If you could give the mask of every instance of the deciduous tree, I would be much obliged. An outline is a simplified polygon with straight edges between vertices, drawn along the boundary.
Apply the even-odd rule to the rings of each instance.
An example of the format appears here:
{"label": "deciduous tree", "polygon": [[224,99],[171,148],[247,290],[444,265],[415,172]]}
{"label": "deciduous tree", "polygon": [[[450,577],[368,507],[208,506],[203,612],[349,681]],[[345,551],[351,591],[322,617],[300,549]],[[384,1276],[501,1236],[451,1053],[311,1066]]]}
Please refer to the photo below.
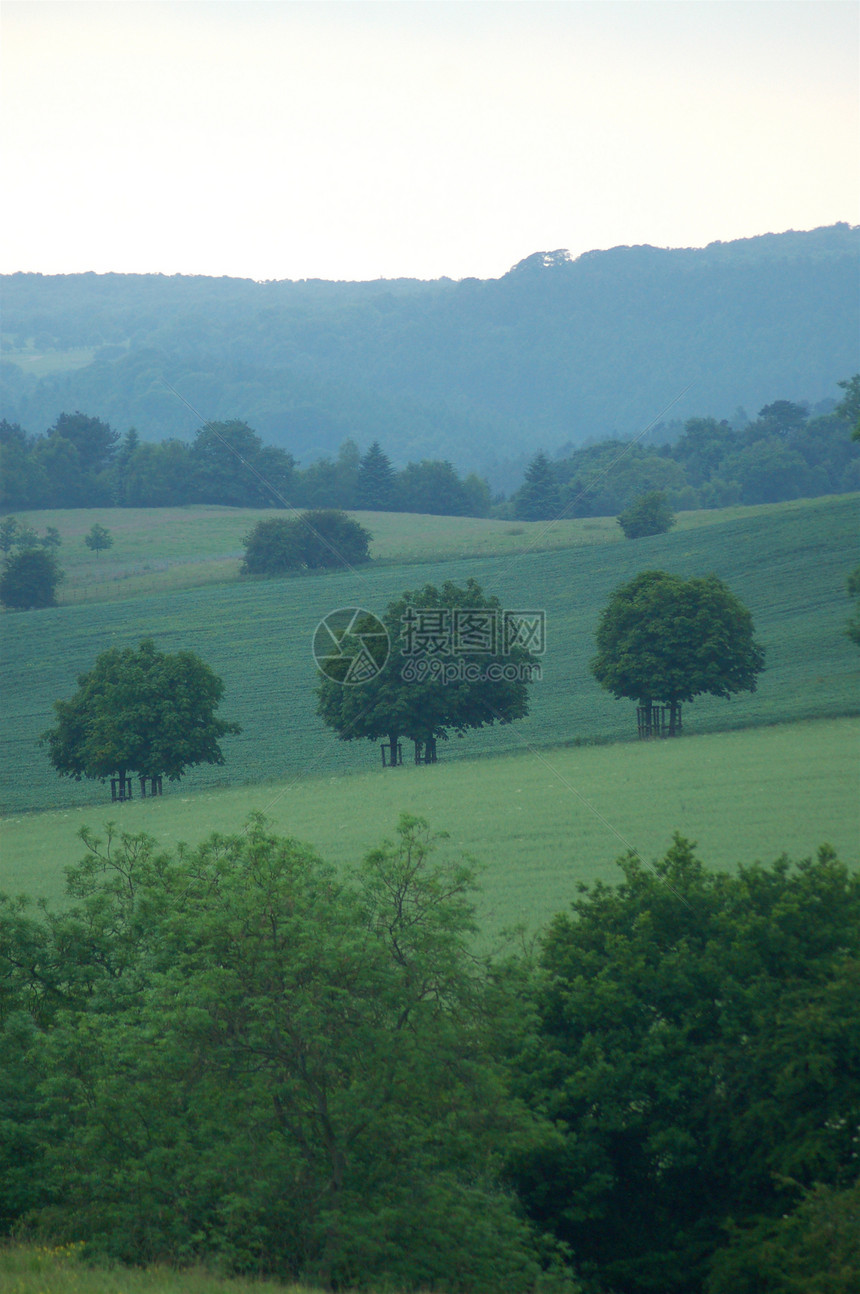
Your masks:
{"label": "deciduous tree", "polygon": [[617,589],[599,619],[597,634],[598,653],[590,665],[595,679],[616,697],[632,699],[648,710],[655,701],[670,705],[674,719],[677,705],[704,693],[725,698],[741,691],[755,691],[757,676],[764,667],[764,649],[754,640],[751,614],[720,579],[713,575],[686,580],[663,571],[645,571]]}
{"label": "deciduous tree", "polygon": [[652,491],[640,495],[617,519],[626,538],[635,539],[665,533],[674,526],[676,519],[662,491]]}
{"label": "deciduous tree", "polygon": [[94,523],[91,529],[84,538],[85,545],[98,556],[113,545],[113,537],[109,529],[99,523]]}
{"label": "deciduous tree", "polygon": [[[390,603],[383,618],[391,649],[385,664],[374,676],[353,687],[339,681],[351,674],[353,654],[344,642],[342,660],[330,662],[317,688],[318,713],[342,740],[364,739],[388,743],[393,763],[398,742],[402,737],[423,744],[497,723],[507,724],[528,715],[528,676],[537,663],[534,653],[516,642],[505,644],[499,640],[504,631],[501,606],[497,597],[485,594],[476,581],[470,578],[462,588],[449,581],[440,588],[428,584]],[[493,617],[497,629],[491,642],[462,642],[458,651],[451,651],[454,616],[475,610],[477,622],[488,625]],[[431,626],[428,648],[416,647],[410,624]],[[371,627],[359,620],[351,632],[356,641]]]}
{"label": "deciduous tree", "polygon": [[369,547],[372,535],[366,528],[339,509],[310,510],[295,517],[279,517],[260,521],[244,539],[245,549],[242,569],[245,574],[276,575],[303,568],[313,569],[350,567],[370,560]]}
{"label": "deciduous tree", "polygon": [[180,779],[188,768],[202,763],[224,764],[220,743],[224,736],[241,732],[239,725],[216,718],[215,712],[225,691],[222,680],[193,652],[161,653],[149,638],[137,648],[112,648],[98,656],[92,669],[78,678],[79,689],[70,700],[54,702],[58,723],[43,735],[51,763],[62,777],[103,779],[116,775],[123,779],[134,772],[142,777]]}
{"label": "deciduous tree", "polygon": [[[758,1234],[756,1271],[765,1281],[742,1282],[744,1248],[721,1268],[722,1280],[706,1285],[709,1268],[732,1236],[730,1224],[771,1229],[816,1181],[840,1191],[856,1181],[856,1117],[860,1096],[860,880],[827,849],[793,867],[785,857],[770,865],[750,864],[728,875],[704,866],[690,843],[679,838],[653,869],[632,854],[619,861],[624,877],[615,885],[584,886],[571,911],[555,917],[541,943],[537,1039],[521,1052],[522,1095],[550,1115],[560,1136],[556,1145],[522,1157],[513,1175],[530,1217],[572,1247],[581,1271],[592,1275],[595,1289],[634,1294],[785,1290],[850,1290],[857,1281],[809,1284],[803,1278],[826,1247],[826,1219],[819,1215],[815,1246],[785,1264],[797,1281],[767,1283],[777,1272]],[[783,1228],[782,1256],[812,1235],[798,1218]]]}

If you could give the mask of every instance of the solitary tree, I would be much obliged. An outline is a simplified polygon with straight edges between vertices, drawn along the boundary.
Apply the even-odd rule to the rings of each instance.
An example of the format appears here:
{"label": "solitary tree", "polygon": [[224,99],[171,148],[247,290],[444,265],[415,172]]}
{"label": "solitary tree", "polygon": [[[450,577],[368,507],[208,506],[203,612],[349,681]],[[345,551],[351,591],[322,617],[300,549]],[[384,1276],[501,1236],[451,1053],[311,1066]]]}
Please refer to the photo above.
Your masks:
{"label": "solitary tree", "polygon": [[202,763],[223,764],[220,738],[242,731],[238,725],[214,717],[225,688],[221,679],[196,655],[186,650],[171,654],[159,652],[149,638],[137,648],[113,648],[99,655],[90,671],[78,677],[79,690],[70,700],[54,702],[58,723],[43,735],[51,762],[61,776],[98,779],[118,776],[121,792],[132,772],[143,778],[179,780],[189,767]]}
{"label": "solitary tree", "polygon": [[[387,658],[375,659],[364,682],[352,686],[355,653],[345,637],[340,642],[341,655],[328,662],[317,689],[318,713],[342,740],[363,739],[386,742],[392,764],[397,762],[398,742],[404,737],[416,743],[416,762],[434,762],[436,741],[499,722],[507,724],[528,714],[528,682],[537,662],[535,655],[516,638],[519,625],[509,626],[509,641],[503,641],[505,622],[498,598],[486,595],[475,580],[469,579],[463,588],[447,581],[440,590],[429,584],[389,604],[383,620],[391,649]],[[370,616],[347,627],[355,645],[374,654],[381,632],[378,619]]]}
{"label": "solitary tree", "polygon": [[665,494],[661,491],[650,491],[641,495],[622,512],[617,519],[626,538],[634,539],[666,533],[675,523],[675,517],[667,502]]}
{"label": "solitary tree", "polygon": [[726,697],[741,691],[755,691],[757,675],[764,667],[764,649],[754,641],[752,615],[715,575],[687,580],[663,571],[644,571],[616,590],[598,622],[597,641],[598,652],[590,667],[597,681],[617,698],[635,699],[640,708],[643,735],[653,732],[653,705],[660,702],[670,706],[669,736],[680,733],[680,704],[702,694]]}
{"label": "solitary tree", "polygon": [[43,548],[26,547],[7,556],[0,574],[0,601],[4,606],[14,609],[41,608],[55,605],[57,587],[64,578],[64,574],[60,568],[54,555]]}
{"label": "solitary tree", "polygon": [[113,545],[113,538],[109,530],[99,523],[95,523],[89,532],[84,538],[85,545],[99,556],[101,551],[106,550]]}

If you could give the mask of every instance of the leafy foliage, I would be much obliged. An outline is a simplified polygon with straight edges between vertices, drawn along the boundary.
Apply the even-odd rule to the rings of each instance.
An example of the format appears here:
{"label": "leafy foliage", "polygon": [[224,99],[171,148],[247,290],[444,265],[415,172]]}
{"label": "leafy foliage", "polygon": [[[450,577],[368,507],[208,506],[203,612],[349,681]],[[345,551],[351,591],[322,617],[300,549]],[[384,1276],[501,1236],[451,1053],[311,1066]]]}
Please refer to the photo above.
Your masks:
{"label": "leafy foliage", "polygon": [[[632,854],[620,861],[625,878],[617,886],[597,884],[554,920],[541,943],[537,997],[539,1024],[533,1047],[520,1058],[522,1095],[553,1118],[560,1141],[520,1160],[513,1175],[532,1220],[572,1246],[582,1273],[616,1294],[697,1294],[711,1265],[725,1274],[709,1290],[847,1290],[854,1285],[802,1282],[824,1247],[825,1209],[838,1203],[818,1196],[783,1226],[778,1219],[817,1181],[840,1192],[856,1182],[856,1113],[860,1096],[860,881],[824,846],[814,860],[745,866],[732,875],[708,872],[688,842],[678,837],[664,858],[651,870]],[[732,1263],[713,1260],[726,1241],[729,1220],[779,1234],[782,1263],[800,1282],[770,1285],[776,1274],[766,1263],[765,1236],[736,1249]],[[845,1196],[843,1259],[856,1276],[856,1222],[850,1223]],[[749,1276],[752,1250],[762,1283],[727,1277],[745,1265]],[[788,1252],[799,1231],[805,1238],[793,1257]]]}
{"label": "leafy foliage", "polygon": [[[510,673],[536,663],[536,659],[526,648],[514,645],[504,653],[499,643],[490,651],[464,649],[455,660],[464,664],[463,676],[446,677],[447,655],[434,649],[411,652],[405,621],[409,616],[429,612],[431,624],[435,617],[445,616],[449,625],[453,611],[461,609],[502,613],[497,597],[485,594],[474,578],[461,587],[449,581],[440,588],[428,584],[390,603],[383,618],[391,647],[386,664],[371,680],[355,686],[345,686],[335,677],[321,677],[317,690],[317,712],[342,740],[387,740],[393,752],[401,736],[416,742],[447,738],[451,730],[458,735],[496,723],[508,724],[528,714],[528,684],[524,677],[504,677],[504,667],[510,667]],[[350,666],[346,656],[343,663],[344,678]],[[355,629],[359,634],[367,628],[361,621]],[[467,666],[479,677],[468,678]]]}
{"label": "leafy foliage", "polygon": [[[425,822],[404,816],[396,843],[384,842],[344,879],[298,842],[272,836],[258,817],[239,836],[213,837],[197,848],[169,854],[145,836],[84,837],[89,856],[69,874],[69,902],[59,914],[38,920],[10,900],[0,902],[3,936],[0,969],[6,1038],[19,1031],[17,1097],[37,1093],[16,1111],[29,1151],[30,1207],[51,1235],[87,1240],[94,1250],[126,1261],[215,1259],[228,1269],[305,1279],[332,1289],[388,1287],[527,1294],[541,1274],[534,1241],[499,1180],[503,1156],[540,1140],[540,1125],[506,1091],[499,1046],[519,1031],[516,1005],[472,946],[474,869],[466,860],[438,860]],[[6,1188],[15,1166],[0,1159]]]}
{"label": "leafy foliage", "polygon": [[91,529],[84,538],[84,543],[91,551],[95,551],[97,555],[111,547],[113,544],[113,538],[110,532],[106,527],[99,523],[94,523]]}
{"label": "leafy foliage", "polygon": [[244,574],[271,575],[306,568],[310,569],[351,567],[370,560],[369,545],[373,534],[344,512],[332,509],[307,511],[296,518],[277,518],[260,521],[246,537],[242,570]]}
{"label": "leafy foliage", "polygon": [[626,538],[634,539],[668,532],[675,523],[675,517],[667,502],[665,492],[653,491],[642,495],[629,506],[617,519]]}
{"label": "leafy foliage", "polygon": [[58,724],[43,734],[51,763],[61,776],[102,779],[117,774],[135,773],[149,778],[164,775],[178,781],[189,766],[224,763],[219,743],[224,736],[242,731],[237,724],[216,718],[214,713],[224,693],[224,684],[201,659],[187,650],[171,654],[157,651],[151,639],[145,639],[138,648],[114,648],[99,654],[92,669],[78,678],[79,690],[70,700],[54,702]]}
{"label": "leafy foliage", "polygon": [[764,649],[754,641],[751,614],[720,579],[714,575],[686,580],[663,571],[644,571],[616,590],[600,617],[596,637],[598,652],[590,667],[596,680],[617,698],[631,698],[646,706],[655,700],[675,704],[705,693],[725,698],[740,691],[755,691],[757,674],[764,668]]}
{"label": "leafy foliage", "polygon": [[0,601],[5,606],[13,609],[42,608],[56,605],[56,589],[64,577],[53,552],[31,547],[24,547],[20,551],[12,553],[5,558],[0,576]]}

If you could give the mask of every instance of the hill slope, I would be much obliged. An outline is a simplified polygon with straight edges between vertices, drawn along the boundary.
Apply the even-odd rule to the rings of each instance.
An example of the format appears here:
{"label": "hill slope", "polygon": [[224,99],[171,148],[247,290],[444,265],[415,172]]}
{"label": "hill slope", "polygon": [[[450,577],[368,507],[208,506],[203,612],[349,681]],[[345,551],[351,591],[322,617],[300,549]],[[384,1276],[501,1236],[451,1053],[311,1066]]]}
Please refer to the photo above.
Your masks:
{"label": "hill slope", "polygon": [[107,646],[131,644],[152,635],[162,650],[193,649],[223,677],[228,691],[221,712],[243,724],[243,735],[225,741],[226,767],[196,769],[187,780],[191,788],[372,768],[380,756],[370,743],[339,743],[315,715],[315,669],[309,648],[314,627],[331,609],[359,604],[379,612],[406,588],[474,577],[510,609],[544,608],[548,616],[544,682],[534,684],[531,717],[509,728],[488,730],[441,746],[441,758],[494,753],[594,737],[630,738],[635,730],[634,708],[603,693],[588,673],[597,618],[615,585],[643,569],[661,568],[688,576],[714,571],[747,603],[768,654],[758,692],[728,702],[704,697],[685,709],[685,728],[691,732],[856,712],[860,657],[843,632],[849,609],[843,585],[856,545],[857,498],[847,496],[793,505],[631,543],[598,544],[548,552],[360,569],[358,573],[217,585],[90,606],[83,604],[5,616],[2,682],[7,713],[0,754],[8,772],[6,811],[105,802],[102,785],[59,780],[49,767],[37,738],[52,720],[52,701],[73,693],[76,678]]}

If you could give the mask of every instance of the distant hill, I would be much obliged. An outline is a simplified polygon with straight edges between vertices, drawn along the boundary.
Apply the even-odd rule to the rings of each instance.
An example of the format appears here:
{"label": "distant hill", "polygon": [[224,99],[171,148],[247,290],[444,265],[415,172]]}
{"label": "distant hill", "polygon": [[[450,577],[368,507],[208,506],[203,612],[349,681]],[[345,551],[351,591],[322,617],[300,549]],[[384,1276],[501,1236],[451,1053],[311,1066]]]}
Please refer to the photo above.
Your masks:
{"label": "distant hill", "polygon": [[378,438],[395,461],[447,456],[460,468],[490,470],[501,461],[592,439],[637,434],[692,382],[669,416],[676,419],[698,414],[730,418],[740,404],[751,415],[773,399],[817,401],[839,395],[835,383],[860,369],[860,228],[839,224],[806,232],[772,234],[694,249],[623,247],[571,257],[564,251],[535,253],[497,280],[334,282],[320,280],[271,282],[190,276],[17,274],[2,277],[4,345],[0,415],[36,433],[48,427],[61,411],[79,409],[108,420],[122,432],[133,424],[144,439],[188,438],[199,423],[162,383],[168,379],[207,419],[246,419],[267,442],[284,446],[304,463],[332,452],[350,435],[363,447]]}

